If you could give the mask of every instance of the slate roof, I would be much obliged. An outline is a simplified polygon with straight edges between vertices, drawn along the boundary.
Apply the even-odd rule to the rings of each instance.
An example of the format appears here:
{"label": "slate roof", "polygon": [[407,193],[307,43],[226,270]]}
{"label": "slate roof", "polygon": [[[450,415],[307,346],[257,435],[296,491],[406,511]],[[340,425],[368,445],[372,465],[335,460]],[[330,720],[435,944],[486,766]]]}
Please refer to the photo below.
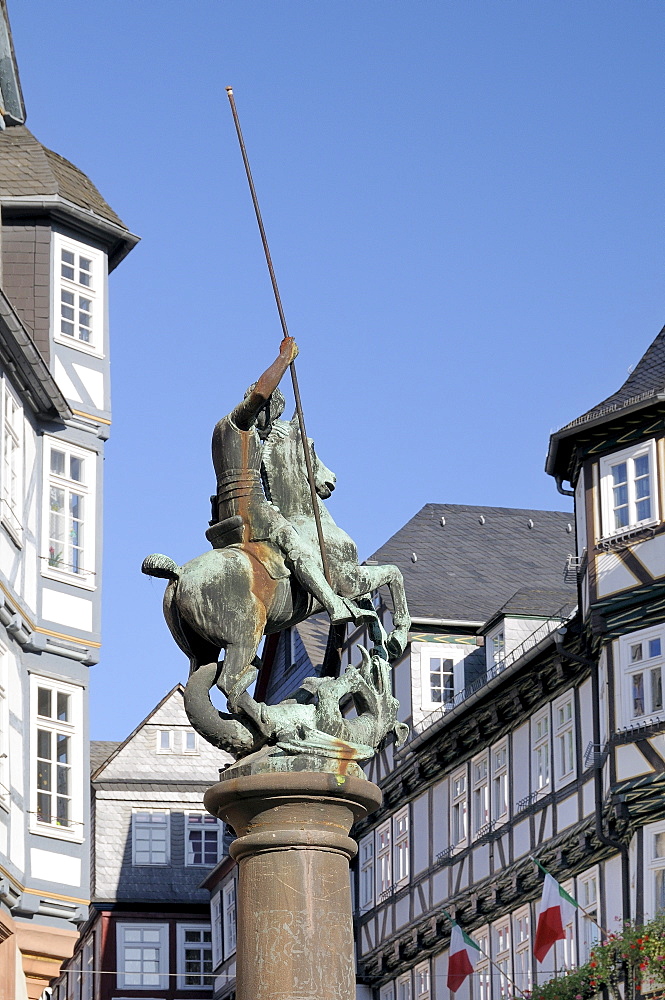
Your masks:
{"label": "slate roof", "polygon": [[[579,429],[592,422],[601,422],[615,418],[619,411],[647,406],[665,396],[665,326],[656,337],[626,380],[617,391],[580,416],[562,427],[551,436],[545,471],[555,476],[559,464],[557,460],[560,439],[572,437]],[[568,457],[568,450],[564,449],[565,455],[560,456],[565,463]]]}
{"label": "slate roof", "polygon": [[58,196],[124,229],[126,226],[105,200],[87,176],[70,162],[42,145],[24,125],[16,125],[0,132],[0,199],[11,197]]}
{"label": "slate roof", "polygon": [[119,741],[90,741],[90,764],[91,774],[94,774],[97,769],[101,767],[121,744]]}
{"label": "slate roof", "polygon": [[497,616],[513,615],[518,616],[523,615],[547,618],[554,616],[560,612],[565,616],[572,613],[577,604],[577,597],[575,589],[569,586],[563,585],[557,588],[537,587],[521,588],[513,594],[497,612]]}
{"label": "slate roof", "polygon": [[[565,512],[446,504],[427,504],[373,555],[372,559],[382,563],[397,563],[404,575],[408,602],[412,617],[459,621],[485,622],[523,588],[556,591],[562,587],[563,571],[568,554],[576,552],[572,513]],[[541,606],[542,602],[532,593],[529,607]],[[574,602],[577,593],[571,585],[569,592]]]}
{"label": "slate roof", "polygon": [[297,629],[310,661],[313,666],[322,666],[325,654],[329,630],[329,619],[327,614],[319,613],[298,624]]}

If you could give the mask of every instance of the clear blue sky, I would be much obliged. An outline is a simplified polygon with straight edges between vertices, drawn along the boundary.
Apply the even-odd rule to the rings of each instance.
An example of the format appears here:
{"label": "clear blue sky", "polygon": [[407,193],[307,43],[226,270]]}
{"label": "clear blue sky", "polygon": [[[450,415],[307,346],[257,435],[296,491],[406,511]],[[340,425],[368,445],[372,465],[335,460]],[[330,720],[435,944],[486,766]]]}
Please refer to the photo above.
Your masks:
{"label": "clear blue sky", "polygon": [[107,451],[103,656],[92,672],[92,737],[120,740],[188,670],[161,617],[162,582],[140,576],[143,555],[162,550],[181,563],[203,551],[213,479],[209,450],[211,428],[274,357],[280,332],[224,89],[234,88],[290,328],[300,344],[299,374],[308,427],[323,460],[339,474],[332,510],[366,557],[428,501],[568,509],[542,468],[549,433],[617,389],[665,321],[663,294],[664,131],[662,53],[665,6],[655,1],[411,0],[224,2],[217,0],[10,1],[11,15],[30,127],[40,140],[84,169],[142,242],[110,278],[114,425]]}

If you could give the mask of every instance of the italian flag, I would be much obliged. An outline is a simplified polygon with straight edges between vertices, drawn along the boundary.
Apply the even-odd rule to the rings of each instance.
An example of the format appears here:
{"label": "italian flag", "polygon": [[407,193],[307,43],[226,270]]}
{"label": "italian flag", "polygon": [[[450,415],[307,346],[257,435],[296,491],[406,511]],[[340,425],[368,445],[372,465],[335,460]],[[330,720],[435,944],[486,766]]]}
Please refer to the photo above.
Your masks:
{"label": "italian flag", "polygon": [[456,992],[461,986],[468,975],[472,974],[481,952],[479,945],[468,935],[462,929],[457,923],[453,922],[451,935],[447,981],[447,985],[451,992]]}
{"label": "italian flag", "polygon": [[534,954],[538,962],[542,963],[553,944],[558,940],[565,940],[565,927],[569,923],[578,904],[559,884],[548,872],[545,876],[540,914],[538,920],[534,948]]}

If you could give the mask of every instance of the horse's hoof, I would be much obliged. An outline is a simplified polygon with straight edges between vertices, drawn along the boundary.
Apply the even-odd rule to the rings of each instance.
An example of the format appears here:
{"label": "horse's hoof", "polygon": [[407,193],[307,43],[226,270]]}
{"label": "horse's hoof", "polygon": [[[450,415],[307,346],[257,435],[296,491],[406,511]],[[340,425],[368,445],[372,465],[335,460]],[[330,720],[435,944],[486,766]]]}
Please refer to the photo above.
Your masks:
{"label": "horse's hoof", "polygon": [[392,662],[400,657],[404,653],[408,640],[408,634],[407,630],[395,629],[388,637],[386,641],[386,647],[388,651],[389,659]]}

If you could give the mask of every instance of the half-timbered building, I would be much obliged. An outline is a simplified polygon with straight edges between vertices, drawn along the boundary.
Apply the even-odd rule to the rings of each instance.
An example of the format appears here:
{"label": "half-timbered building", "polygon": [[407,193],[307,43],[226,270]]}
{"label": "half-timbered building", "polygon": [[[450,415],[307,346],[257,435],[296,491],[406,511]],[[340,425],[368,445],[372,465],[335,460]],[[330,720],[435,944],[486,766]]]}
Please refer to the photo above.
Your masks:
{"label": "half-timbered building", "polygon": [[70,162],[43,146],[25,126],[25,112],[5,1],[0,0],[0,983],[0,996],[39,997],[77,941],[77,924],[86,917],[89,894],[89,814],[87,789],[89,668],[100,658],[103,453],[111,422],[109,373],[108,276],[137,241],[88,178]]}
{"label": "half-timbered building", "polygon": [[[599,932],[595,920],[609,931],[628,919],[643,921],[665,910],[665,715],[662,674],[665,661],[665,335],[662,331],[618,392],[551,436],[547,467],[561,492],[573,498],[574,514],[428,505],[372,558],[401,566],[414,619],[408,649],[394,669],[394,689],[412,733],[404,748],[386,747],[366,769],[385,793],[382,808],[356,828],[359,847],[354,879],[359,997],[387,1000],[440,1000],[445,997],[451,916],[472,934],[483,950],[476,970],[456,994],[461,1000],[499,1000],[559,974],[587,959]],[[267,697],[284,698],[310,670],[322,670],[326,622],[321,619],[283,635],[274,650]],[[582,905],[541,965],[532,951],[543,879],[534,856]],[[357,645],[368,640],[362,629],[349,631],[342,653],[343,664],[358,661]],[[382,594],[377,603],[388,628],[391,607]]]}

